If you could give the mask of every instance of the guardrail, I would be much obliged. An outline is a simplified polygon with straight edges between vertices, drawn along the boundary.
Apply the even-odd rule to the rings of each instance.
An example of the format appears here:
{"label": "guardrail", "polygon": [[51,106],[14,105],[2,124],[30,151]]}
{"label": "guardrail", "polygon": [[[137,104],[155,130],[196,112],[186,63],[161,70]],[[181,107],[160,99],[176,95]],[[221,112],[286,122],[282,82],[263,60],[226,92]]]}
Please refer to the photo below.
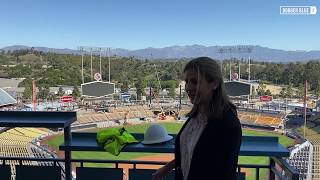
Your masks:
{"label": "guardrail", "polygon": [[[299,180],[299,173],[284,160],[285,159],[274,157],[270,157],[270,161],[269,165],[249,164],[239,164],[237,169],[240,173],[242,168],[253,169],[255,170],[255,180],[259,180],[261,169],[268,169],[269,171],[268,179],[271,180],[279,179],[284,180]],[[133,165],[133,169],[137,169],[137,165],[141,164],[146,165],[163,165],[167,163],[163,161],[148,161],[126,160],[110,160],[88,159],[71,159],[71,163],[80,163],[75,166],[79,167],[84,168],[86,163],[99,163],[114,164],[114,169],[118,169],[120,164],[129,164]],[[61,162],[65,162],[65,159],[61,158],[41,158],[19,157],[0,157],[0,160],[2,160],[2,165],[7,165],[9,161],[15,160],[19,162],[16,166],[25,166],[22,161],[49,162],[54,162],[52,167],[57,166],[62,167],[58,165]],[[91,175],[95,178],[95,173]],[[61,179],[65,179],[64,178],[61,174]]]}

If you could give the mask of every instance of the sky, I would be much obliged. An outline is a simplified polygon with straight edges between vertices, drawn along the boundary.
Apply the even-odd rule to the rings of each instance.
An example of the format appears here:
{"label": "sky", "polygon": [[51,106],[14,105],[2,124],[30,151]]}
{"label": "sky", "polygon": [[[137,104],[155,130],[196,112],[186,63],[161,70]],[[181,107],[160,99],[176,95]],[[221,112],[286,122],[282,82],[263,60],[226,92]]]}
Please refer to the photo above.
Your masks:
{"label": "sky", "polygon": [[[223,45],[258,45],[275,49],[290,50],[320,50],[320,0],[222,0],[197,0],[191,1],[183,0],[54,0],[1,0],[0,5],[0,48],[13,45],[42,46],[56,48],[67,48],[76,49],[80,46],[87,46],[121,48],[133,50],[151,47],[158,48],[179,45],[192,45],[196,44],[208,46]],[[280,6],[317,6],[318,11],[317,15],[280,15]]]}

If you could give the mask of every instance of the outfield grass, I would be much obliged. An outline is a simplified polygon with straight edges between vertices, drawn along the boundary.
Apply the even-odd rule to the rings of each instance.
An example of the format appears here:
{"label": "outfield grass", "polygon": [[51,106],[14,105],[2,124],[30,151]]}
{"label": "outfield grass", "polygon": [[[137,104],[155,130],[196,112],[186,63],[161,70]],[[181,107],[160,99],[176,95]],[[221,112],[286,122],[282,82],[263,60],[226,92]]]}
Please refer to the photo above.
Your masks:
{"label": "outfield grass", "polygon": [[[106,152],[73,152],[72,155],[73,158],[90,159],[98,159],[121,160],[129,160],[148,155],[153,155],[157,153],[127,153],[123,152],[118,156],[114,156]],[[245,129],[243,129],[243,135],[256,136],[275,136],[279,137],[280,143],[286,147],[293,143],[293,140],[283,135],[278,134],[270,132],[261,131],[257,131]],[[239,160],[239,164],[269,164],[269,157],[255,157],[241,156]],[[183,125],[180,123],[159,123],[167,129],[168,133],[177,134],[180,129]],[[136,125],[125,127],[131,133],[144,133],[149,124],[142,124],[140,125]],[[63,138],[61,135],[55,137],[48,141],[48,145],[57,149],[59,145],[63,143]],[[255,170],[249,169],[250,176],[247,176],[247,180],[255,179]],[[264,169],[260,171],[260,179],[263,179],[269,170]],[[89,165],[91,166],[107,166],[109,165],[97,164],[93,164],[95,163]],[[89,131],[93,132],[100,129],[94,129]]]}

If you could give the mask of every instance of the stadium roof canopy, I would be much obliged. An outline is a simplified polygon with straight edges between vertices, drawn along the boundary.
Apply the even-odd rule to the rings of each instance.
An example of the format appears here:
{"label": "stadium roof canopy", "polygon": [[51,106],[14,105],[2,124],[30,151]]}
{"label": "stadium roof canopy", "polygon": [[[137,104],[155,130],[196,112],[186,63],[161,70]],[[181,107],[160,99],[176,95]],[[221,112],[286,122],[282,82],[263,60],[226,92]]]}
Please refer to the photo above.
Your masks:
{"label": "stadium roof canopy", "polygon": [[2,106],[16,104],[17,102],[14,98],[7,93],[7,92],[0,88],[0,107]]}

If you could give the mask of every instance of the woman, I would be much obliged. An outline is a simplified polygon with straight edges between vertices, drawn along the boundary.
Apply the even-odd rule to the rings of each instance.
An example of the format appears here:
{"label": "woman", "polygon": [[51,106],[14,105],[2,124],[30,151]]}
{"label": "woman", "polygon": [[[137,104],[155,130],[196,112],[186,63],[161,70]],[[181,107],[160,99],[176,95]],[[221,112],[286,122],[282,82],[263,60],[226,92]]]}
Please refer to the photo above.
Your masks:
{"label": "woman", "polygon": [[175,180],[236,180],[236,169],[241,141],[242,134],[240,122],[237,117],[236,108],[229,100],[224,87],[223,78],[219,66],[217,62],[207,57],[201,57],[192,60],[185,66],[184,71],[186,85],[185,86],[186,91],[193,106],[192,110],[188,114],[188,119],[181,129],[176,138],[175,147],[175,159],[168,163],[153,174],[153,180],[161,180],[171,171],[175,168]]}

